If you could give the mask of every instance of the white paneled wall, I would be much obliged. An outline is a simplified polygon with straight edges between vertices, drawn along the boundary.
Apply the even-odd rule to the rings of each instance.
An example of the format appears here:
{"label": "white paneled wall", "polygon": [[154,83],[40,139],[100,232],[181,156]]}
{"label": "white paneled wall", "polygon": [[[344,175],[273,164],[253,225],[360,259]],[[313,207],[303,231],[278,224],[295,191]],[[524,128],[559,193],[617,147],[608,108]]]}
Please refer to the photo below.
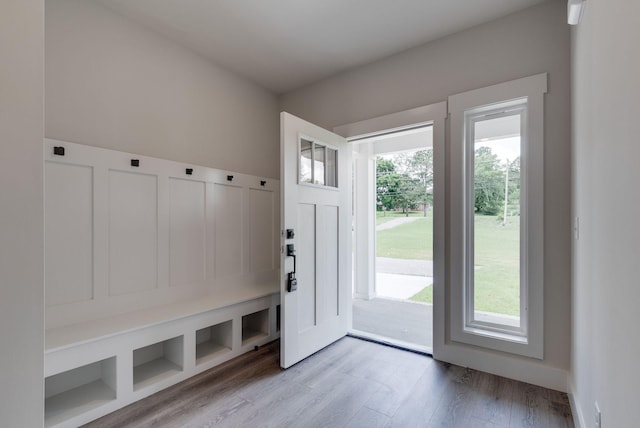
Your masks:
{"label": "white paneled wall", "polygon": [[[45,248],[47,328],[54,328],[179,301],[183,301],[249,284],[272,281],[278,277],[279,182],[274,180],[54,140],[45,140],[44,149],[45,173]],[[64,147],[65,155],[54,155],[54,147]],[[132,166],[132,160],[138,160],[138,166]]]}

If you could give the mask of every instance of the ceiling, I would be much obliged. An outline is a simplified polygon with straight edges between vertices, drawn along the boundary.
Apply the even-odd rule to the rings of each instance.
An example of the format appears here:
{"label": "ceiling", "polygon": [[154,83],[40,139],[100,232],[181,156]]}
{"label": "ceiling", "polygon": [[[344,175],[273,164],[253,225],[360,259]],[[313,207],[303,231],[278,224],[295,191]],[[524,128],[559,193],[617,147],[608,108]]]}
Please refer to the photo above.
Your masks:
{"label": "ceiling", "polygon": [[274,93],[279,94],[304,86],[345,70],[368,63],[531,6],[545,0],[94,0],[121,14],[158,32],[200,53],[220,65],[251,80]]}

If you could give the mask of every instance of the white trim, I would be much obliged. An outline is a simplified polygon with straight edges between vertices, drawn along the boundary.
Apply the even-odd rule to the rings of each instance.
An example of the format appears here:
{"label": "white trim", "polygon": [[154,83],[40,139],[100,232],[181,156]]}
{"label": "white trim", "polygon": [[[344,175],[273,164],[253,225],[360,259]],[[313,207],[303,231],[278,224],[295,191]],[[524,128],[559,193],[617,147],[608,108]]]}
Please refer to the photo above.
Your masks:
{"label": "white trim", "polygon": [[541,362],[532,359],[516,358],[506,354],[474,348],[458,344],[450,344],[441,348],[439,354],[433,356],[438,360],[445,361],[449,363],[524,382],[567,393],[568,383],[568,374],[566,370],[546,365]]}
{"label": "white trim", "polygon": [[[450,173],[449,177],[450,201],[450,243],[448,255],[450,261],[448,275],[450,297],[449,304],[450,340],[543,360],[543,331],[544,327],[543,292],[544,285],[543,252],[544,211],[543,200],[544,181],[543,176],[544,170],[543,153],[544,137],[543,117],[544,95],[547,91],[547,73],[532,76],[462,93],[449,97],[450,129]],[[485,330],[481,335],[466,328],[465,315],[465,243],[465,212],[467,204],[465,200],[465,127],[466,123],[465,112],[472,110],[488,110],[512,101],[523,99],[527,100],[527,124],[522,130],[522,137],[526,143],[523,156],[526,160],[523,178],[526,188],[526,201],[521,212],[525,219],[525,231],[521,226],[521,245],[527,261],[520,266],[526,276],[527,291],[526,300],[528,305],[522,313],[526,313],[526,342],[489,334],[489,330]]]}
{"label": "white trim", "polygon": [[574,425],[578,428],[585,428],[588,426],[585,422],[584,414],[580,405],[580,403],[576,396],[575,389],[575,385],[570,377],[567,382],[568,384],[567,392],[571,409]]}
{"label": "white trim", "polygon": [[[377,134],[385,131],[407,129],[430,124],[433,128],[433,151],[434,173],[433,210],[434,220],[433,243],[434,249],[433,276],[433,356],[437,355],[439,350],[445,347],[445,258],[447,253],[445,246],[445,206],[446,200],[445,179],[446,175],[445,166],[446,162],[445,131],[445,123],[447,108],[447,102],[441,102],[435,104],[419,107],[334,128],[334,132],[349,139],[360,138]],[[365,241],[368,235],[365,230],[358,236],[362,220],[366,224],[372,220],[375,225],[375,219],[371,220],[366,217],[371,210],[356,206],[356,225],[357,229],[355,246],[358,250],[355,261],[356,281],[358,281],[358,272],[371,273],[375,262],[375,251],[368,251],[366,257],[359,257],[363,246],[371,246]]]}
{"label": "white trim", "polygon": [[369,119],[349,124],[338,126],[333,129],[334,132],[349,139],[362,138],[382,132],[396,132],[405,129],[423,126],[440,119],[444,120],[446,116],[446,102],[438,103],[419,107]]}

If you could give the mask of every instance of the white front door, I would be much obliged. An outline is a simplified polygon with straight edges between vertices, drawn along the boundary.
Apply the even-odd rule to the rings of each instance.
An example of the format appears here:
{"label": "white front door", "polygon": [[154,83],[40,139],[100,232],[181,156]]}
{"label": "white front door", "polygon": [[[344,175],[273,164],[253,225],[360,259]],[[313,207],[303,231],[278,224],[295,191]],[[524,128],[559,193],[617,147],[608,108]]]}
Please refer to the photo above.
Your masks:
{"label": "white front door", "polygon": [[281,256],[281,298],[282,318],[281,341],[281,367],[287,368],[346,335],[348,327],[348,313],[351,303],[351,181],[351,152],[346,139],[287,113],[283,112],[281,116],[281,216],[282,240],[283,250]]}

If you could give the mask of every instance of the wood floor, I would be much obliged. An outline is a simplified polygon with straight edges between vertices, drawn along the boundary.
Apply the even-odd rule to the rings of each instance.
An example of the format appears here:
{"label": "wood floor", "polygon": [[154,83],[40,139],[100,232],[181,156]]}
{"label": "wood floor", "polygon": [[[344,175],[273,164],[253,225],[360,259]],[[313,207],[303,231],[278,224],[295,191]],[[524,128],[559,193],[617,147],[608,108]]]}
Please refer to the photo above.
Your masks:
{"label": "wood floor", "polygon": [[574,427],[566,394],[456,366],[440,363],[428,357],[352,338],[346,337],[286,371],[279,368],[279,342],[275,342],[122,409],[92,423],[89,427],[367,427]]}

